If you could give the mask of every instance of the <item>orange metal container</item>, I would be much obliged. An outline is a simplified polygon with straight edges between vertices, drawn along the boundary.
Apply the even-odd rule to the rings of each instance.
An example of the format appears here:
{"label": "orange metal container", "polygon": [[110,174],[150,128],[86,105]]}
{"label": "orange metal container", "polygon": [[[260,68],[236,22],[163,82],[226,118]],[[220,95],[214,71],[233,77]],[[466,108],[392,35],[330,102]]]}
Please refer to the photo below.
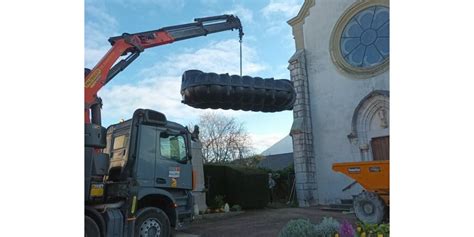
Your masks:
{"label": "orange metal container", "polygon": [[368,191],[376,193],[384,200],[387,205],[389,204],[389,160],[385,160],[381,161],[354,162],[340,163],[334,163],[332,167],[334,171],[340,172],[348,176],[356,181],[364,188]]}

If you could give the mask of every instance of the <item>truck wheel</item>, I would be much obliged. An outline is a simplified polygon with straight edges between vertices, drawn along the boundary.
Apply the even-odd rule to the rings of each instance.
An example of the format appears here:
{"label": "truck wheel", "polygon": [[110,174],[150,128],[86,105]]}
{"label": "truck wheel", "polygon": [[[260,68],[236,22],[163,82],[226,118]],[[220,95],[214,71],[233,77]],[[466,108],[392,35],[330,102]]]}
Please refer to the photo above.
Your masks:
{"label": "truck wheel", "polygon": [[386,212],[386,206],[384,202],[376,193],[368,192],[364,191],[354,198],[353,208],[356,215],[359,220],[367,224],[380,224],[385,216]]}
{"label": "truck wheel", "polygon": [[135,236],[142,237],[169,237],[170,233],[170,222],[166,214],[161,210],[157,208],[149,208],[144,209],[138,214],[135,225]]}
{"label": "truck wheel", "polygon": [[88,237],[100,237],[100,230],[98,226],[94,220],[88,216],[85,216],[85,236]]}

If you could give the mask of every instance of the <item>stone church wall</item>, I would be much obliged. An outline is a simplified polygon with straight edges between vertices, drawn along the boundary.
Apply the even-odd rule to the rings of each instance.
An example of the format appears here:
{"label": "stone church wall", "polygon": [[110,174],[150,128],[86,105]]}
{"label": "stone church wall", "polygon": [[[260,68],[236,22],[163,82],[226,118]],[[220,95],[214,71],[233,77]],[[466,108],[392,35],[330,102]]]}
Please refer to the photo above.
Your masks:
{"label": "stone church wall", "polygon": [[[343,188],[350,184],[352,180],[341,174],[334,172],[331,167],[334,162],[346,162],[366,160],[371,160],[370,148],[364,151],[364,147],[368,142],[368,133],[388,133],[388,124],[380,125],[387,122],[388,112],[389,70],[362,78],[340,70],[331,57],[331,36],[335,26],[340,18],[356,1],[350,0],[315,0],[314,6],[309,9],[309,14],[304,20],[303,28],[304,46],[304,66],[298,65],[301,61],[295,60],[299,51],[290,60],[289,69],[297,91],[300,86],[299,82],[304,83],[308,91],[302,88],[296,93],[302,93],[309,99],[296,102],[294,113],[295,120],[294,127],[300,118],[306,123],[307,133],[293,135],[295,160],[295,169],[300,178],[299,185],[297,177],[297,188],[306,199],[316,200],[318,204],[336,203],[341,199],[351,199],[353,195],[358,194],[362,189],[357,185],[342,193]],[[304,67],[306,78],[301,78],[302,74],[297,72],[298,67]],[[375,126],[358,132],[358,125]],[[370,108],[374,111],[368,112],[361,111]],[[298,157],[298,151],[306,154]],[[309,198],[311,192],[314,197]]]}

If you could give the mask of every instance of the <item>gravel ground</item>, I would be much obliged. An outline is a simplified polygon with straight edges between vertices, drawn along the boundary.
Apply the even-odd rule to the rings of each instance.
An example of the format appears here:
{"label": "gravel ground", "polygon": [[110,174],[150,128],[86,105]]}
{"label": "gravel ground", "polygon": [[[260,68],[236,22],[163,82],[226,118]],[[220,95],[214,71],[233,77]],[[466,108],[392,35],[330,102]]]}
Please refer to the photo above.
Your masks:
{"label": "gravel ground", "polygon": [[293,208],[271,209],[245,211],[244,213],[234,216],[208,219],[206,218],[194,221],[189,228],[183,231],[180,236],[184,234],[191,234],[203,237],[225,237],[229,236],[262,237],[273,237],[277,236],[281,228],[290,220],[300,218],[308,219],[313,223],[319,223],[324,216],[332,217],[340,221],[346,219],[352,223],[356,223],[356,217],[352,214],[342,214],[341,212],[325,211],[321,210],[316,207],[310,207],[308,208]]}

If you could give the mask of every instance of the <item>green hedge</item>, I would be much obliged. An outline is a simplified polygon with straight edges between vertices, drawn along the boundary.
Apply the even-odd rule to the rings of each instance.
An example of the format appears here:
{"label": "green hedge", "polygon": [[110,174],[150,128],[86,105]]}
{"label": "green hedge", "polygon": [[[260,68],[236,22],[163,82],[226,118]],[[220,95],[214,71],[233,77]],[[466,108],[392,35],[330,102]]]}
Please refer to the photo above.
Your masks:
{"label": "green hedge", "polygon": [[204,165],[204,171],[206,186],[208,188],[207,197],[207,202],[208,206],[214,206],[213,202],[216,196],[220,195],[224,196],[224,200],[231,206],[236,204],[245,209],[264,208],[269,201],[268,178],[267,173],[259,169],[230,165]]}
{"label": "green hedge", "polygon": [[[295,180],[295,175],[293,163],[284,169],[276,171],[273,171],[269,169],[261,169],[268,173],[270,172],[274,175],[272,177],[275,181],[276,185],[273,191],[273,201],[276,202],[286,203],[289,199],[291,190],[293,186],[294,178]],[[292,198],[293,203],[296,199],[296,194],[295,190],[293,190],[294,192]]]}

